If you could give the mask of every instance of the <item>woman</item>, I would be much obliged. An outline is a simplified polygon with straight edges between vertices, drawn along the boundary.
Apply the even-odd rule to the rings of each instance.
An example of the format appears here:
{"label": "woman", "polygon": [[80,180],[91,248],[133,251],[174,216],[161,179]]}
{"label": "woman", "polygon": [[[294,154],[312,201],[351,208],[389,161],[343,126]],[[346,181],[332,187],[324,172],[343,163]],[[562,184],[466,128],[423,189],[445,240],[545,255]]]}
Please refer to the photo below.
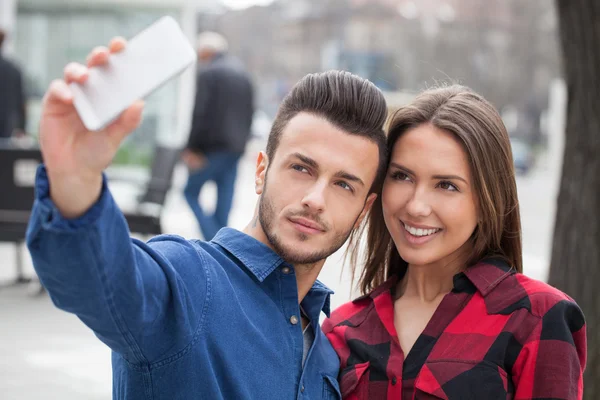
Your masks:
{"label": "woman", "polygon": [[[585,317],[574,301],[556,289],[522,275],[521,230],[515,178],[509,138],[500,116],[490,103],[465,87],[453,86],[426,91],[392,116],[388,134],[389,167],[382,191],[369,217],[366,263],[358,281],[363,296],[337,309],[322,326],[341,359],[340,383],[343,399],[536,399],[540,398],[575,399],[582,397],[582,378],[586,357]],[[355,261],[360,245],[354,237],[351,246]]]}

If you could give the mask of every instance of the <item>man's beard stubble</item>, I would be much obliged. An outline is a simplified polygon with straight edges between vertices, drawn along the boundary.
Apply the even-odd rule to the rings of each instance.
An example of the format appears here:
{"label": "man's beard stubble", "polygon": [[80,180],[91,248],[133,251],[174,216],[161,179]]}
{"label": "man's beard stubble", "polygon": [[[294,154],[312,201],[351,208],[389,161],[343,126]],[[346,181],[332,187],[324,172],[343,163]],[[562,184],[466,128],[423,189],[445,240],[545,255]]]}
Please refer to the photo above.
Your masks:
{"label": "man's beard stubble", "polygon": [[[338,250],[346,241],[352,232],[353,223],[349,230],[335,235],[333,243],[328,248],[310,253],[306,254],[295,253],[293,249],[284,245],[281,240],[273,230],[274,221],[277,217],[272,203],[269,198],[267,188],[266,178],[263,191],[259,201],[259,211],[258,215],[259,221],[267,239],[277,254],[288,263],[293,264],[314,264],[325,259]],[[317,221],[318,219],[313,217],[309,212],[302,212],[289,215],[286,217],[298,216]],[[299,234],[300,241],[305,241],[309,239],[309,236],[305,234]]]}

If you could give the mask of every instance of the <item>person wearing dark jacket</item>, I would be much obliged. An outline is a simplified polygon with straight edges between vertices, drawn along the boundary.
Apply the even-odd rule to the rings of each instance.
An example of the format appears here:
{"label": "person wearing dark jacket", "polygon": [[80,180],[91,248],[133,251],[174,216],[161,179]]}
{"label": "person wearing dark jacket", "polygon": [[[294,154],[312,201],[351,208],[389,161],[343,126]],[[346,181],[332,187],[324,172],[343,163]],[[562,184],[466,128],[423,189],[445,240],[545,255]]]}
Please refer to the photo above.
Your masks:
{"label": "person wearing dark jacket", "polygon": [[[205,240],[211,240],[221,228],[227,226],[228,218],[232,204],[238,164],[250,135],[254,110],[253,105],[253,86],[248,73],[239,61],[227,53],[227,42],[221,35],[211,32],[205,32],[199,35],[197,45],[198,57],[202,67],[198,73],[195,103],[190,133],[187,145],[182,157],[189,170],[188,181],[184,190],[185,198],[195,215]],[[217,202],[214,213],[208,214],[199,203],[199,194],[206,181],[214,181],[217,187]]]}
{"label": "person wearing dark jacket", "polygon": [[15,133],[24,133],[26,124],[26,105],[21,73],[18,67],[13,63],[2,56],[2,45],[6,36],[5,32],[0,29],[0,139],[9,138]]}

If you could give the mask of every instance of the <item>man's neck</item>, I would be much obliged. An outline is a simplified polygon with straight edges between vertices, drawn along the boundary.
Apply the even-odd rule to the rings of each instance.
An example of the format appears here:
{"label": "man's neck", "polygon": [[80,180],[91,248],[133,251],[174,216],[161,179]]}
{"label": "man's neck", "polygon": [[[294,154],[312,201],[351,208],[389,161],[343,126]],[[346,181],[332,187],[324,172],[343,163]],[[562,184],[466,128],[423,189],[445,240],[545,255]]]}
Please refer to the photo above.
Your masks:
{"label": "man's neck", "polygon": [[[322,260],[313,264],[293,264],[297,281],[298,297],[299,305],[312,287],[317,279],[320,272],[326,260]],[[274,251],[275,250],[265,234],[257,215],[255,215],[251,222],[244,228],[243,232],[269,247]]]}
{"label": "man's neck", "polygon": [[274,250],[263,230],[257,214],[255,214],[253,218],[247,226],[243,230],[243,232],[250,236]]}
{"label": "man's neck", "polygon": [[314,284],[317,279],[319,274],[323,267],[325,260],[322,260],[317,263],[313,264],[304,264],[294,265],[295,274],[296,274],[298,292],[299,304],[301,303],[304,298],[308,293]]}

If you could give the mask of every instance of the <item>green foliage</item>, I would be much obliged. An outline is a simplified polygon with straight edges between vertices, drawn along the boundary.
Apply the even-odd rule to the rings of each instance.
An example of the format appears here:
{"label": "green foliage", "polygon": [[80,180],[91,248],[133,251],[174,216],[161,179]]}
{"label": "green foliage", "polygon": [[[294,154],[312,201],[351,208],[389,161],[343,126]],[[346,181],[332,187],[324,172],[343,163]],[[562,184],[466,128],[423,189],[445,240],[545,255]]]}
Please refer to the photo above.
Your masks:
{"label": "green foliage", "polygon": [[148,148],[141,148],[138,146],[136,146],[132,143],[124,143],[119,149],[113,161],[113,165],[134,165],[139,166],[150,167],[152,159],[152,149]]}

